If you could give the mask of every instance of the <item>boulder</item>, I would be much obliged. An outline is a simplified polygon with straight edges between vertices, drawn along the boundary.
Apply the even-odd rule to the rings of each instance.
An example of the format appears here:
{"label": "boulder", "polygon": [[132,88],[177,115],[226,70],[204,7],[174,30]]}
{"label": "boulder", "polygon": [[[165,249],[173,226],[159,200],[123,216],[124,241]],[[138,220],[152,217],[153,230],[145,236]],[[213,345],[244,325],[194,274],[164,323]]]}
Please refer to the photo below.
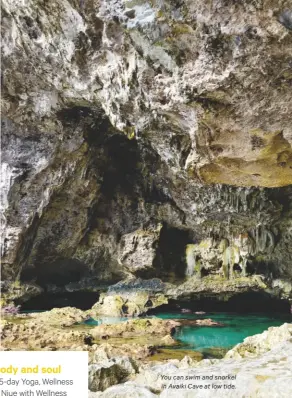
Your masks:
{"label": "boulder", "polygon": [[127,343],[119,341],[112,341],[109,343],[104,343],[97,345],[95,344],[91,347],[89,347],[90,353],[91,363],[99,363],[112,358],[123,357],[125,353],[136,360],[144,360],[150,356],[151,356],[154,350],[153,344],[142,344],[132,341]]}
{"label": "boulder", "polygon": [[137,290],[139,291],[131,290],[116,294],[111,292],[107,294],[101,294],[99,301],[92,308],[89,312],[91,316],[95,317],[99,315],[119,316],[138,316],[142,314],[147,312],[149,309],[157,307],[168,303],[168,299],[166,298],[164,294],[152,292]]}
{"label": "boulder", "polygon": [[134,273],[138,271],[148,272],[155,271],[155,266],[154,261],[157,255],[158,242],[161,228],[162,228],[162,224],[158,224],[149,228],[141,230],[137,230],[123,236],[120,242],[119,252],[119,256],[118,260],[120,264],[126,267],[129,271]]}
{"label": "boulder", "polygon": [[102,391],[111,386],[125,381],[129,376],[134,374],[138,371],[137,366],[131,358],[127,357],[117,357],[95,364],[90,364],[88,370],[88,377],[89,389],[92,391]]}
{"label": "boulder", "polygon": [[54,326],[62,326],[67,327],[84,321],[89,318],[89,315],[85,312],[79,309],[72,307],[64,307],[62,308],[55,308],[49,311],[38,313],[30,313],[30,317],[34,318],[38,323]]}
{"label": "boulder", "polygon": [[256,355],[262,354],[270,350],[280,343],[285,342],[292,341],[292,324],[286,323],[279,327],[271,327],[267,330],[260,334],[258,334],[245,338],[243,343],[238,344],[232,349],[226,353],[226,358],[240,358],[258,356]]}

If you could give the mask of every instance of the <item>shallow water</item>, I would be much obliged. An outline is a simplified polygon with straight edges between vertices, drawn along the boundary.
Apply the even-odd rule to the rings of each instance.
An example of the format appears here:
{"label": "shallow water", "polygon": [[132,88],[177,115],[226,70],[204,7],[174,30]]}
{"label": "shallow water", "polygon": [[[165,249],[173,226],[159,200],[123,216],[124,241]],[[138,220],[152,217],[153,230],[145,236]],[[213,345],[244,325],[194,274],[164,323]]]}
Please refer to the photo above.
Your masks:
{"label": "shallow water", "polygon": [[[292,322],[292,314],[272,313],[265,314],[261,313],[241,313],[219,312],[207,312],[206,314],[184,313],[177,311],[171,312],[163,312],[138,318],[146,318],[157,317],[163,319],[186,319],[193,320],[210,318],[215,321],[219,322],[224,325],[220,327],[211,327],[191,325],[185,325],[178,327],[173,337],[181,344],[169,348],[173,354],[173,350],[191,350],[201,352],[204,357],[222,357],[227,350],[242,342],[246,337],[260,333],[272,326],[279,326],[286,322]],[[139,317],[103,317],[96,319],[90,319],[76,327],[88,328],[102,324],[115,324],[132,319],[136,319]],[[23,311],[24,313],[35,312],[43,312],[41,311]],[[164,347],[164,352],[168,349]]]}
{"label": "shallow water", "polygon": [[[261,333],[269,327],[274,326],[279,326],[286,322],[292,322],[291,315],[287,315],[245,314],[219,313],[209,313],[205,315],[180,314],[180,318],[191,319],[197,319],[210,318],[223,324],[223,327],[206,327],[186,326],[180,327],[176,333],[175,338],[190,348],[200,351],[204,351],[204,349],[213,347],[222,348],[231,348],[237,344],[242,342],[246,337],[256,334]],[[176,314],[167,314],[168,319],[174,317],[179,318]],[[158,316],[165,319],[165,313]]]}
{"label": "shallow water", "polygon": [[[191,313],[168,312],[158,313],[154,316],[164,319],[192,319],[190,320],[210,318],[223,324],[225,326],[219,327],[180,326],[173,337],[182,344],[176,349],[190,349],[201,352],[207,356],[214,356],[211,351],[214,353],[220,349],[226,350],[231,348],[237,344],[242,342],[246,337],[256,334],[261,333],[269,327],[274,326],[279,326],[286,322],[292,322],[292,316],[289,314],[285,315],[281,314],[248,314],[226,313],[207,313],[203,315],[199,315]],[[85,323],[89,325],[97,325],[103,323],[117,323],[128,320],[130,318],[118,318],[104,317],[97,320],[91,319]]]}

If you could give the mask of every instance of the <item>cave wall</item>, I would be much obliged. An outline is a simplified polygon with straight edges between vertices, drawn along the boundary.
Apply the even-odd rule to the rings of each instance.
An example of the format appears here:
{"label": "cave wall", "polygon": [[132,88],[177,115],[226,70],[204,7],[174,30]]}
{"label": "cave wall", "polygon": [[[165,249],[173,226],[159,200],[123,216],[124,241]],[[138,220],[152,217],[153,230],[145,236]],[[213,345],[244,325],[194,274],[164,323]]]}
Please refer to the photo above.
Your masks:
{"label": "cave wall", "polygon": [[[205,274],[220,273],[226,262],[240,272],[244,260],[249,273],[262,274],[280,286],[291,281],[292,239],[291,202],[292,189],[291,70],[292,41],[289,20],[290,1],[153,1],[89,0],[82,2],[75,0],[27,1],[20,3],[2,0],[2,95],[3,99],[1,209],[3,230],[2,243],[2,280],[30,283],[50,291],[93,289],[104,283],[111,283],[131,275],[168,279],[172,276],[184,278],[187,267],[187,247],[192,244],[192,274],[197,272],[197,260],[202,261]],[[222,251],[222,242],[228,242]]]}

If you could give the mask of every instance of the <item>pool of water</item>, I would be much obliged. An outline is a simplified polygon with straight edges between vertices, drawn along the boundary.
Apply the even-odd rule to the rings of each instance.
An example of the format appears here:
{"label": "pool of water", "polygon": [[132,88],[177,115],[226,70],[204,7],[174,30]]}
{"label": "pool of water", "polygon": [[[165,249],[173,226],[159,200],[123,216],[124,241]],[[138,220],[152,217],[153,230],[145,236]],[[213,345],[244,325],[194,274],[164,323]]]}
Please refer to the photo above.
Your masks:
{"label": "pool of water", "polygon": [[[242,342],[246,337],[256,334],[261,333],[269,327],[274,326],[279,326],[286,322],[291,322],[292,320],[290,315],[282,315],[248,314],[210,313],[212,314],[200,315],[195,315],[196,319],[210,318],[223,324],[223,327],[207,327],[185,326],[178,329],[176,333],[175,338],[189,347],[198,351],[202,351],[206,348],[216,347],[221,348],[231,348],[237,344]],[[180,317],[191,319],[194,319],[192,313],[187,316],[184,314],[180,314]],[[159,316],[165,318],[165,314]],[[171,316],[176,314],[168,314]]]}
{"label": "pool of water", "polygon": [[[167,312],[162,313],[158,313],[154,316],[164,319],[188,319],[192,320],[199,319],[210,318],[225,325],[221,327],[203,327],[190,325],[185,325],[177,328],[174,338],[182,344],[177,349],[190,349],[205,353],[212,349],[229,349],[241,342],[247,337],[256,334],[261,333],[268,328],[272,326],[279,326],[286,322],[292,322],[292,316],[289,314],[248,314],[226,313],[208,313],[199,315],[191,313]],[[85,322],[89,325],[97,325],[103,323],[117,323],[128,320],[130,318],[116,318],[105,317],[95,320],[91,319]]]}

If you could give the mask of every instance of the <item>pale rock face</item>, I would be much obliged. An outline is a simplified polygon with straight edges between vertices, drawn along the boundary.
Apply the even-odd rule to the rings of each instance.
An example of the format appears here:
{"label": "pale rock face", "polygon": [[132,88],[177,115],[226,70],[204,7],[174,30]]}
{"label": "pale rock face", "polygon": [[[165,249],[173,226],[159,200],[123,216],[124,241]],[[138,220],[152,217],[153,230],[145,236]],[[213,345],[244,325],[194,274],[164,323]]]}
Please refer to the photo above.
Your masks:
{"label": "pale rock face", "polygon": [[162,226],[161,224],[156,227],[150,228],[144,231],[142,230],[135,231],[132,233],[123,236],[120,243],[120,252],[119,263],[131,272],[142,271],[150,269],[155,267],[154,261],[157,255],[158,241]]}
{"label": "pale rock face", "polygon": [[116,317],[125,316],[138,316],[146,313],[149,309],[158,307],[159,306],[168,303],[168,299],[162,294],[144,291],[138,291],[136,292],[127,292],[119,294],[101,294],[99,302],[95,304],[92,308],[91,313],[97,315],[118,316]]}
{"label": "pale rock face", "polygon": [[88,315],[81,310],[73,307],[65,307],[61,308],[54,308],[53,310],[40,313],[34,313],[29,315],[38,322],[39,325],[43,324],[47,326],[63,326],[68,327],[82,322],[88,318]]}
{"label": "pale rock face", "polygon": [[[167,364],[149,365],[140,368],[140,373],[136,375],[132,381],[122,385],[118,385],[104,391],[99,397],[109,397],[113,391],[117,397],[124,397],[123,393],[131,384],[138,394],[138,387],[154,391],[157,397],[177,397],[177,390],[181,397],[191,398],[195,397],[206,398],[214,396],[214,388],[200,390],[184,388],[185,389],[168,388],[169,384],[179,385],[183,382],[177,378],[181,375],[186,381],[186,377],[193,377],[193,381],[187,384],[200,384],[204,386],[211,383],[217,385],[216,396],[221,397],[261,397],[290,397],[292,392],[291,385],[291,354],[292,350],[291,337],[291,325],[285,324],[278,328],[271,328],[263,333],[246,339],[244,343],[238,345],[237,352],[242,346],[242,354],[247,349],[247,341],[257,346],[255,355],[247,358],[236,357],[232,354],[234,350],[229,351],[223,360],[205,360],[198,362],[191,362],[188,367],[185,360],[179,363],[169,362]],[[215,380],[215,376],[225,376],[228,375],[236,376],[236,380],[226,382]],[[236,385],[236,389],[223,389],[223,384],[231,384]],[[202,376],[213,375],[213,380],[203,380]],[[194,379],[195,376],[200,377],[200,381]],[[163,381],[161,375],[167,376]]]}
{"label": "pale rock face", "polygon": [[278,288],[281,292],[282,297],[287,299],[291,296],[292,290],[292,283],[289,281],[278,279],[274,279],[272,285],[272,289],[278,290]]}
{"label": "pale rock face", "polygon": [[[291,343],[285,343],[277,346],[271,351],[258,358],[251,360],[233,361],[219,361],[218,365],[214,365],[204,368],[205,367],[196,368],[192,370],[190,368],[186,373],[178,372],[175,374],[193,375],[202,376],[206,373],[216,375],[236,374],[236,382],[232,382],[237,386],[236,392],[233,390],[227,390],[221,389],[216,392],[216,396],[221,397],[257,397],[262,398],[271,396],[276,397],[290,397],[292,392],[291,385],[289,381],[291,377],[291,352],[292,350]],[[214,390],[207,390],[203,393],[200,391],[183,390],[180,395],[187,398],[198,397],[210,398],[214,396]],[[163,397],[177,397],[175,390],[165,390],[158,396]],[[202,381],[203,386],[210,381]]]}
{"label": "pale rock face", "polygon": [[236,358],[253,357],[264,353],[272,349],[276,345],[285,342],[290,342],[292,335],[292,325],[286,323],[279,327],[272,327],[263,333],[248,337],[244,341],[244,342],[237,345],[225,355],[226,358]]}

